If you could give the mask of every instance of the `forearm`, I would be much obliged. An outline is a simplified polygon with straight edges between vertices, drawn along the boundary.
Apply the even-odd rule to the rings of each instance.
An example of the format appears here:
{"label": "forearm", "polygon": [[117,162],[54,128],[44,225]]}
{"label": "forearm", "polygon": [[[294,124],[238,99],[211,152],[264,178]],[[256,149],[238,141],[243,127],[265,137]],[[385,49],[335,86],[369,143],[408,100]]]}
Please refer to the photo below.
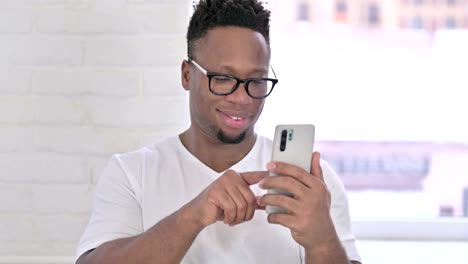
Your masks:
{"label": "forearm", "polygon": [[316,247],[309,249],[305,249],[305,256],[306,264],[349,264],[350,262],[347,256],[346,252],[342,246],[338,238],[337,238],[325,245]]}
{"label": "forearm", "polygon": [[105,264],[109,263],[116,264],[124,263],[127,264],[136,263],[140,264],[151,263],[180,263],[196,237],[203,228],[187,218],[184,207],[171,215],[165,218],[148,230],[140,235],[133,237],[119,239],[105,243],[95,249],[88,254],[81,257],[76,264],[95,264],[93,263]]}

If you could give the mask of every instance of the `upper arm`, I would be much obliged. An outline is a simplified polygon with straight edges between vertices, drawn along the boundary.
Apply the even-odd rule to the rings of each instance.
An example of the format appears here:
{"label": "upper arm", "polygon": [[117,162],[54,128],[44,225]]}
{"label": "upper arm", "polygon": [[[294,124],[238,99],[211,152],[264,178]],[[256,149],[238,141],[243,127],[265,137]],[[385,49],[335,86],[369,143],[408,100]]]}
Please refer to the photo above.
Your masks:
{"label": "upper arm", "polygon": [[92,213],[88,224],[85,229],[80,241],[76,252],[79,257],[77,263],[81,262],[84,256],[103,243],[120,238],[133,236],[142,233],[143,229],[141,209],[137,187],[135,185],[129,177],[131,177],[122,165],[115,155],[108,164],[101,175],[96,190]]}
{"label": "upper arm", "polygon": [[355,242],[355,238],[352,232],[348,200],[346,192],[343,184],[329,164],[324,161],[321,161],[321,165],[323,172],[325,182],[331,194],[331,204],[330,213],[336,230],[342,245],[345,249],[348,256],[352,261],[361,261]]}

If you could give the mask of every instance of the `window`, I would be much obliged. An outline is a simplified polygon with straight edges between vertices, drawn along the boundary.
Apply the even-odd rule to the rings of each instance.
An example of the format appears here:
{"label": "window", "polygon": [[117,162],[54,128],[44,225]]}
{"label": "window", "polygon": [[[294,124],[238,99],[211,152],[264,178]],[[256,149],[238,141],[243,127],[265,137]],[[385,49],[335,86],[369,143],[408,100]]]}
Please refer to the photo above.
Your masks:
{"label": "window", "polygon": [[[259,133],[271,136],[276,123],[312,123],[316,125],[316,148],[338,173],[348,191],[352,219],[358,238],[377,239],[387,238],[411,240],[443,239],[468,241],[467,191],[468,187],[468,124],[463,121],[468,110],[466,102],[466,70],[459,62],[468,60],[468,45],[467,30],[439,30],[434,34],[427,30],[418,30],[435,26],[446,28],[448,9],[420,6],[399,10],[400,1],[377,2],[373,11],[369,4],[364,8],[356,2],[336,1],[333,8],[317,8],[317,16],[324,27],[310,27],[282,28],[271,41],[274,51],[272,60],[279,82],[273,93],[268,99],[257,127]],[[352,26],[336,25],[336,15],[340,12],[349,12],[346,23]],[[371,21],[379,21],[379,28],[370,31],[363,28],[363,19]],[[329,1],[316,0],[317,6],[328,7]],[[286,6],[290,1],[276,0],[278,6]],[[454,19],[450,24],[459,27],[462,22]]]}

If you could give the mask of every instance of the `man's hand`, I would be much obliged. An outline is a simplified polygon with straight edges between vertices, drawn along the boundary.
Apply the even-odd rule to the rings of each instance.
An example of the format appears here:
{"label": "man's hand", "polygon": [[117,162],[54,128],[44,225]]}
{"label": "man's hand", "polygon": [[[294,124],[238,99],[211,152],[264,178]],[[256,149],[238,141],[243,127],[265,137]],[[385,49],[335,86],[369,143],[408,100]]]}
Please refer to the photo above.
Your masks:
{"label": "man's hand", "polygon": [[235,225],[252,219],[258,206],[256,197],[249,186],[257,183],[268,176],[268,172],[264,171],[238,173],[232,170],[228,170],[201,193],[196,198],[186,205],[186,209],[193,220],[203,228],[218,221],[224,221],[224,223],[231,225]]}
{"label": "man's hand", "polygon": [[259,199],[260,206],[271,205],[278,206],[287,209],[289,213],[276,213],[268,215],[268,222],[283,225],[291,230],[292,237],[307,250],[317,249],[326,247],[331,243],[336,243],[337,239],[336,232],[330,214],[331,197],[324,181],[322,171],[320,165],[320,154],[317,152],[313,152],[310,173],[296,166],[281,162],[272,162],[268,164],[268,170],[278,174],[279,176],[265,178],[260,184],[260,187],[264,189],[279,189],[287,191],[293,194],[293,198],[280,194],[266,194]]}

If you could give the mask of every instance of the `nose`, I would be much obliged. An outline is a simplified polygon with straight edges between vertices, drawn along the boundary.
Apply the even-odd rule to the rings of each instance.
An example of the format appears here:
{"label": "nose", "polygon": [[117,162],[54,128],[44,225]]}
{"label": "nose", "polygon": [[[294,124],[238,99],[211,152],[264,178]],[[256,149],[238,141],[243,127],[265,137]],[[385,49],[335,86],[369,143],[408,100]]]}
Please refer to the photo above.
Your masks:
{"label": "nose", "polygon": [[236,90],[232,93],[226,96],[225,97],[226,100],[232,103],[244,105],[252,103],[252,102],[254,99],[248,95],[245,83],[239,83],[239,84]]}

